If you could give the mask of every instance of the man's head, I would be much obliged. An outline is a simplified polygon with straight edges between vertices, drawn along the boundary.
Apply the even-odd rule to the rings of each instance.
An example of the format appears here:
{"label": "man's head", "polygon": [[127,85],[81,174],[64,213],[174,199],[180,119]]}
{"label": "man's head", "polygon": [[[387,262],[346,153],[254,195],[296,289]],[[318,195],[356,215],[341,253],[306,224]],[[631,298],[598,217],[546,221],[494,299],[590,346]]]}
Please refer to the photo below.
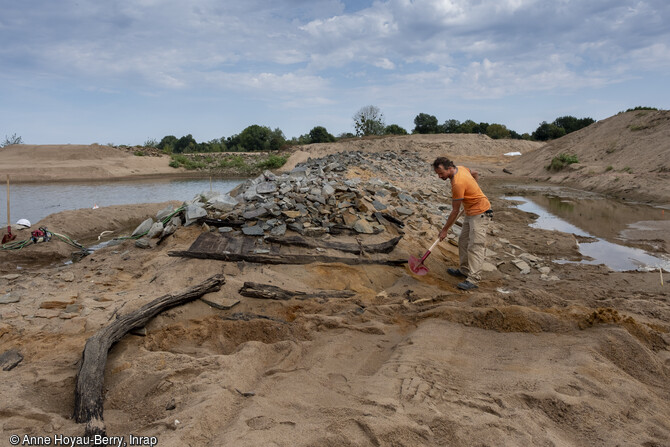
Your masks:
{"label": "man's head", "polygon": [[456,167],[452,161],[445,157],[437,157],[433,163],[433,167],[435,172],[442,180],[451,179],[456,171]]}

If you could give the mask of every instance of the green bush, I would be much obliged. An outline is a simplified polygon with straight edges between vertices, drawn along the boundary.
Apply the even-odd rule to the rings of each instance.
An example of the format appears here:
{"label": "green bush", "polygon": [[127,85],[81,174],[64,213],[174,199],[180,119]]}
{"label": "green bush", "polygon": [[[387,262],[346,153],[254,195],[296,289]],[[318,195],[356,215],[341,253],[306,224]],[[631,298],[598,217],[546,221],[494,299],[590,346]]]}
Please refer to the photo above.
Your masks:
{"label": "green bush", "polygon": [[558,171],[562,170],[566,166],[575,163],[580,163],[576,155],[562,153],[552,159],[550,165],[546,167],[547,170],[554,171]]}
{"label": "green bush", "polygon": [[246,164],[242,156],[238,155],[226,157],[219,161],[219,168],[245,168]]}
{"label": "green bush", "polygon": [[260,169],[275,169],[280,167],[284,165],[288,159],[288,156],[280,156],[272,154],[266,159],[260,161],[256,163],[256,167]]}
{"label": "green bush", "polygon": [[135,152],[134,150],[134,155],[137,156],[145,156],[145,152],[140,150],[136,150]]}
{"label": "green bush", "polygon": [[172,159],[169,165],[174,168],[183,167],[188,170],[202,169],[206,167],[206,163],[200,160],[196,161],[186,156],[179,154],[174,154],[170,156]]}

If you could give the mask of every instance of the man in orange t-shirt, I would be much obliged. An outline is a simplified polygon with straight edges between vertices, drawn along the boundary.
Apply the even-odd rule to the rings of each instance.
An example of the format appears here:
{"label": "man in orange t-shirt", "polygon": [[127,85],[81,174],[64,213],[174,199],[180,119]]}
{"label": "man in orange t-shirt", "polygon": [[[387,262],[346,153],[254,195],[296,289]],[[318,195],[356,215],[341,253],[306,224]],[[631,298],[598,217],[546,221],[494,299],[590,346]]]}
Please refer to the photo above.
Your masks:
{"label": "man in orange t-shirt", "polygon": [[434,172],[442,179],[451,181],[452,191],[452,210],[445,225],[439,235],[440,241],[446,237],[449,229],[457,220],[462,204],[465,211],[465,216],[459,240],[459,258],[460,264],[458,269],[448,268],[449,275],[466,279],[457,285],[458,289],[469,290],[477,288],[483,263],[485,259],[486,240],[488,225],[492,219],[492,212],[489,201],[478,186],[478,173],[463,166],[455,166],[453,162],[445,157],[438,157],[433,163]]}

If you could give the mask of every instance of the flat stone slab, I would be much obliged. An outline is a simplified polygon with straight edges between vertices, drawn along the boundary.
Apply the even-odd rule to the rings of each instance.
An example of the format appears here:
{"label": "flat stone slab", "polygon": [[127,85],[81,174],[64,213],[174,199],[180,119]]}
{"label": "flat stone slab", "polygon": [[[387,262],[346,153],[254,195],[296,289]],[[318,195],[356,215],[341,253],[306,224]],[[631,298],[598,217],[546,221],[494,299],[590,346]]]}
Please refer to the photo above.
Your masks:
{"label": "flat stone slab", "polygon": [[18,365],[23,360],[23,356],[15,349],[11,349],[6,351],[0,355],[0,366],[4,371],[8,371],[12,369]]}

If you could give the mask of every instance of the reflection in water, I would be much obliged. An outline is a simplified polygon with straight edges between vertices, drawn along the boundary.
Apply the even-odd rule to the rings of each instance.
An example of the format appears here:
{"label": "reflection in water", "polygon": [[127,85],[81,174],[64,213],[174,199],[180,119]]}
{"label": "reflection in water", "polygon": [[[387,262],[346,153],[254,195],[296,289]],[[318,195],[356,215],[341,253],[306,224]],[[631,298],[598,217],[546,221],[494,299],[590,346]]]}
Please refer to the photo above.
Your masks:
{"label": "reflection in water", "polygon": [[[201,192],[210,190],[210,179],[178,179],[162,181],[158,180],[144,181],[85,183],[63,184],[64,183],[11,185],[11,205],[10,216],[13,223],[22,218],[28,219],[33,225],[48,215],[66,210],[117,205],[144,203],[156,203],[174,200],[181,201],[189,200]],[[224,193],[230,191],[244,180],[212,180],[211,186],[213,191]],[[6,223],[7,219],[4,206],[0,206],[0,222]]]}
{"label": "reflection in water", "polygon": [[[604,264],[614,270],[622,271],[639,269],[644,270],[662,267],[665,270],[670,270],[670,261],[662,258],[651,255],[640,249],[612,243],[600,238],[618,234],[629,224],[642,220],[653,220],[652,215],[657,218],[668,219],[655,208],[608,203],[608,200],[586,199],[575,202],[555,197],[535,196],[531,198],[516,196],[505,196],[506,199],[522,202],[517,208],[540,216],[530,227],[564,232],[597,239],[592,242],[582,242],[579,247],[581,254],[593,259],[580,262],[587,264]],[[620,208],[628,208],[622,212]],[[564,220],[564,216],[571,221]]]}

